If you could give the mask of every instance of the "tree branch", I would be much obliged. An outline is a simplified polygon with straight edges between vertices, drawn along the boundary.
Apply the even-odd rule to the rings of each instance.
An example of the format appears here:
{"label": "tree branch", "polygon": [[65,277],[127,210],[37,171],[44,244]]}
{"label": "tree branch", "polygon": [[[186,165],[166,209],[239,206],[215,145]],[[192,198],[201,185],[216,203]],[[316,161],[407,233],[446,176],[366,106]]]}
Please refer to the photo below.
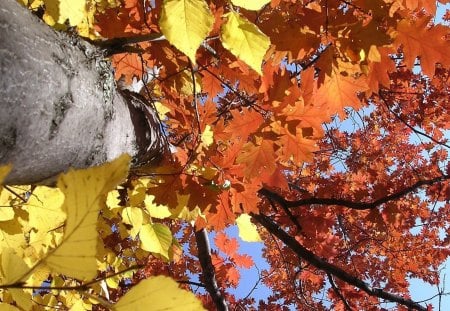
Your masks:
{"label": "tree branch", "polygon": [[341,300],[343,303],[345,307],[345,310],[350,311],[352,311],[353,310],[339,289],[336,285],[333,279],[333,276],[329,273],[327,273],[327,277],[332,288],[336,294]]}
{"label": "tree branch", "polygon": [[292,237],[266,216],[261,214],[257,214],[251,213],[251,216],[270,232],[278,238],[302,259],[305,260],[315,267],[324,271],[340,279],[345,282],[358,288],[367,293],[368,295],[376,297],[400,304],[415,310],[426,311],[426,308],[411,300],[385,291],[379,288],[374,288],[360,279],[348,273],[342,269],[330,263],[314,254],[303,246],[293,237]]}
{"label": "tree branch", "polygon": [[383,204],[400,198],[414,191],[423,186],[430,185],[450,179],[450,175],[444,175],[428,180],[421,180],[408,187],[404,188],[404,189],[371,202],[355,202],[343,199],[333,198],[318,198],[314,197],[292,201],[287,200],[277,193],[265,188],[259,189],[259,194],[277,202],[284,207],[289,208],[297,207],[315,204],[328,205],[337,205],[358,210],[364,210],[373,209]]}
{"label": "tree branch", "polygon": [[211,253],[210,249],[209,240],[206,229],[202,229],[195,232],[196,243],[197,243],[198,256],[202,270],[203,283],[205,288],[210,295],[218,311],[227,311],[228,307],[225,300],[218,287],[215,275],[215,270],[211,258]]}

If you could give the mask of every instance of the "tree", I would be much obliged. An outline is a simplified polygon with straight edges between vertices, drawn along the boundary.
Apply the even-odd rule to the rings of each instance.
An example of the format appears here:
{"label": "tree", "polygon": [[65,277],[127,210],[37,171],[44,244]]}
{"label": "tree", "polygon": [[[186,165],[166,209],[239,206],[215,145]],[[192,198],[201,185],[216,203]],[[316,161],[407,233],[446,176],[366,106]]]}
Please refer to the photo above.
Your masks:
{"label": "tree", "polygon": [[[383,302],[395,303],[399,309],[427,310],[429,303],[416,301],[407,288],[411,277],[440,287],[439,266],[449,257],[450,167],[448,154],[450,49],[447,25],[433,23],[437,4],[433,1],[338,1],[214,1],[194,0],[137,1],[23,0],[30,11],[61,32],[56,32],[11,0],[0,8],[2,74],[0,126],[0,163],[7,164],[0,171],[5,186],[1,193],[1,307],[29,310],[40,306],[127,310],[149,303],[154,308],[200,309],[198,298],[207,309],[252,308],[275,310],[291,307],[308,310],[383,310]],[[256,257],[238,252],[238,241],[223,229],[237,223],[243,240],[264,242],[263,256],[271,268],[261,271],[260,279],[273,293],[259,302],[250,294],[237,297],[227,290],[241,283],[240,270],[254,266]],[[209,245],[210,232],[214,232],[214,249]],[[106,59],[112,62],[115,81]],[[199,287],[196,298],[189,292]]]}

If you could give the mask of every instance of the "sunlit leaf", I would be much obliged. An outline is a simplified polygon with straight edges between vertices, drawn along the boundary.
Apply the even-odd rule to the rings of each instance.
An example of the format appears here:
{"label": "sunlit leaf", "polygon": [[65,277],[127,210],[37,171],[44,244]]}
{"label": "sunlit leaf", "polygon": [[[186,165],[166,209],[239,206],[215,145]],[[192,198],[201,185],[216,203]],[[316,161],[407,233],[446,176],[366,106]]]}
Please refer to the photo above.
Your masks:
{"label": "sunlit leaf", "polygon": [[270,40],[266,35],[261,32],[257,26],[235,12],[231,12],[224,15],[227,20],[225,24],[222,26],[221,33],[221,40],[225,48],[226,48],[237,57],[243,61],[261,75],[262,74],[261,65],[265,54],[270,45]]}
{"label": "sunlit leaf", "polygon": [[167,206],[163,205],[158,205],[154,203],[154,196],[150,195],[147,195],[144,201],[145,205],[145,207],[149,213],[152,218],[155,218],[162,219],[170,217],[172,214]]}
{"label": "sunlit leaf", "polygon": [[162,7],[162,11],[160,21],[161,30],[169,42],[189,57],[191,61],[195,63],[195,55],[197,50],[202,42],[211,30],[214,19],[206,3],[202,0],[164,0]]}
{"label": "sunlit leaf", "polygon": [[27,275],[30,270],[28,266],[21,257],[17,255],[13,248],[2,249],[1,256],[1,265],[2,273],[4,277],[2,284],[13,284],[19,281],[24,281],[24,279]]}
{"label": "sunlit leaf", "polygon": [[247,214],[241,214],[236,220],[237,225],[239,229],[239,236],[243,241],[250,242],[258,242],[262,241],[257,230],[257,229],[256,225],[251,222],[251,217]]}
{"label": "sunlit leaf", "polygon": [[201,139],[202,143],[206,146],[210,146],[213,142],[214,140],[213,136],[213,132],[210,125],[206,125],[206,126],[203,132],[202,131]]}
{"label": "sunlit leaf", "polygon": [[20,311],[22,310],[12,305],[4,303],[0,303],[0,311]]}
{"label": "sunlit leaf", "polygon": [[259,10],[265,5],[271,2],[269,1],[271,0],[232,0],[233,5],[239,6],[248,10]]}
{"label": "sunlit leaf", "polygon": [[178,284],[173,279],[163,276],[157,276],[142,281],[128,292],[114,305],[113,310],[116,311],[141,311],[143,306],[148,306],[152,311],[167,310],[192,311],[204,309],[200,301],[190,292],[179,288]]}
{"label": "sunlit leaf", "polygon": [[111,190],[127,176],[130,157],[127,155],[123,155],[112,162],[99,167],[95,167],[87,169],[74,171],[70,171],[59,178],[57,184],[65,196],[63,208],[67,215],[65,230],[63,239],[60,245],[50,252],[45,262],[54,272],[61,273],[79,279],[92,279],[97,273],[96,255],[97,235],[96,229],[98,212],[105,201],[107,193]]}
{"label": "sunlit leaf", "polygon": [[156,223],[154,224],[148,224],[143,226],[140,232],[141,248],[147,251],[163,256],[167,260],[169,260],[169,248],[171,247],[173,238],[170,229],[166,226],[162,224]]}
{"label": "sunlit leaf", "polygon": [[141,209],[137,207],[127,207],[123,209],[122,214],[122,218],[123,222],[127,224],[132,226],[132,228],[133,229],[129,230],[131,238],[135,238],[136,236],[139,232],[142,226],[143,222],[143,214],[142,209]]}

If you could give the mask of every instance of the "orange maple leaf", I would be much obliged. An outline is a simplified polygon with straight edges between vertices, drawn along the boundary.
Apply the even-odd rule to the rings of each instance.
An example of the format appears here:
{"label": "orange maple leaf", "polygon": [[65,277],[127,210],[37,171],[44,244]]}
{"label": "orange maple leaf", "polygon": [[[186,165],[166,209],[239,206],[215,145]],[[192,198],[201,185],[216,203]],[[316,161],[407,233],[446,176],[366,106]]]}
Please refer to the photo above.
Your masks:
{"label": "orange maple leaf", "polygon": [[434,76],[435,64],[440,63],[445,66],[450,65],[450,43],[444,39],[448,32],[448,28],[441,25],[437,25],[430,28],[426,27],[431,17],[424,17],[414,22],[405,19],[400,21],[397,26],[397,35],[394,43],[396,47],[402,46],[405,54],[404,59],[406,64],[410,69],[414,64],[416,57],[420,57],[420,62],[423,72],[430,77]]}
{"label": "orange maple leaf", "polygon": [[226,126],[224,132],[232,134],[232,137],[240,137],[244,141],[246,141],[248,136],[258,129],[260,127],[264,120],[260,113],[253,110],[247,108],[243,108],[241,112],[236,110],[230,111],[233,118]]}
{"label": "orange maple leaf", "polygon": [[266,173],[270,174],[274,172],[276,168],[276,160],[274,152],[274,145],[272,141],[265,139],[260,138],[262,137],[256,137],[256,144],[252,142],[249,142],[243,146],[241,154],[237,157],[236,162],[244,164],[244,177],[251,179],[252,178],[259,175],[259,174],[263,169]]}
{"label": "orange maple leaf", "polygon": [[239,245],[237,239],[233,238],[229,238],[224,232],[218,232],[214,240],[217,248],[228,256],[230,257],[234,257],[237,252]]}
{"label": "orange maple leaf", "polygon": [[363,75],[356,79],[348,74],[345,76],[339,72],[339,69],[335,67],[332,72],[331,76],[326,76],[325,79],[324,84],[321,85],[313,99],[315,105],[324,109],[329,108],[330,114],[337,113],[341,119],[345,119],[346,115],[344,109],[346,107],[352,107],[358,110],[362,105],[361,101],[358,99],[357,94],[368,89],[366,79]]}

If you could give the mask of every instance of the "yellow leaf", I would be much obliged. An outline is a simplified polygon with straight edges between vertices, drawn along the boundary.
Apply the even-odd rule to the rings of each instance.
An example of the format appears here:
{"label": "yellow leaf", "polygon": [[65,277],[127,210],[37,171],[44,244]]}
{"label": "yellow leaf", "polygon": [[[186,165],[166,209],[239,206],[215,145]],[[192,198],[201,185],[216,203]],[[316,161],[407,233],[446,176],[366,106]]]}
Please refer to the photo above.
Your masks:
{"label": "yellow leaf", "polygon": [[19,281],[24,281],[25,278],[30,271],[30,267],[27,266],[22,257],[17,255],[13,248],[2,249],[1,256],[1,265],[2,273],[4,277],[2,284],[13,284]]}
{"label": "yellow leaf", "polygon": [[64,236],[59,246],[54,249],[45,259],[46,264],[50,267],[53,272],[60,273],[82,280],[91,279],[96,276],[97,270],[96,258],[97,240],[97,233],[96,229],[98,213],[101,207],[105,204],[107,192],[113,189],[127,176],[130,157],[127,155],[123,155],[110,163],[105,164],[101,166],[82,170],[72,170],[58,178],[57,186],[61,189],[65,196],[65,200],[62,208],[66,212],[67,217]]}
{"label": "yellow leaf", "polygon": [[258,242],[262,241],[257,230],[257,229],[256,225],[251,222],[251,217],[247,214],[241,214],[236,220],[237,225],[239,229],[239,236],[243,241],[250,242]]}
{"label": "yellow leaf", "polygon": [[205,129],[204,130],[201,135],[201,139],[202,143],[206,146],[210,146],[213,142],[214,141],[213,136],[213,132],[210,125],[206,125]]}
{"label": "yellow leaf", "polygon": [[43,6],[43,0],[19,0],[20,4],[21,3],[29,9],[32,10],[38,9],[42,4]]}
{"label": "yellow leaf", "polygon": [[65,220],[65,216],[61,208],[64,201],[64,195],[60,189],[42,186],[34,188],[33,194],[30,198],[26,206],[29,214],[29,225],[34,228],[39,230],[40,229],[47,230],[54,229],[58,226]]}
{"label": "yellow leaf", "polygon": [[4,303],[0,303],[0,311],[21,311],[20,309],[12,305],[11,305]]}
{"label": "yellow leaf", "polygon": [[201,76],[197,73],[194,74],[193,78],[190,72],[183,71],[179,76],[178,74],[178,83],[182,85],[176,89],[179,89],[181,94],[188,96],[190,96],[194,94],[194,85],[195,87],[195,92],[198,93],[201,91],[202,87],[201,81]]}
{"label": "yellow leaf", "polygon": [[0,221],[6,221],[10,220],[14,218],[14,211],[12,207],[8,206],[2,206],[0,209]]}
{"label": "yellow leaf", "polygon": [[162,224],[157,223],[153,224],[148,224],[143,226],[140,232],[141,248],[145,250],[163,256],[167,260],[169,260],[169,256],[168,251],[172,244],[173,237],[171,232],[169,228]]}
{"label": "yellow leaf", "polygon": [[154,203],[154,198],[156,198],[152,195],[147,195],[144,201],[145,205],[146,208],[152,218],[164,219],[169,217],[173,214],[170,212],[168,207],[164,205],[158,205]]}
{"label": "yellow leaf", "polygon": [[11,288],[7,290],[11,293],[12,297],[18,306],[23,310],[27,310],[27,311],[32,309],[32,294],[31,296],[30,290],[28,290],[20,289]]}
{"label": "yellow leaf", "polygon": [[156,110],[158,114],[159,118],[163,120],[166,116],[165,116],[169,111],[170,113],[170,108],[167,107],[160,102],[158,101],[157,100],[154,104]]}
{"label": "yellow leaf", "polygon": [[235,12],[230,12],[224,15],[227,19],[226,23],[222,26],[221,33],[221,39],[223,46],[227,49],[234,55],[243,61],[262,76],[261,66],[264,56],[270,45],[270,39],[265,34],[261,32],[257,26]]}
{"label": "yellow leaf", "polygon": [[184,311],[205,310],[200,302],[193,293],[180,289],[176,281],[168,277],[162,276],[157,276],[142,281],[128,292],[114,305],[113,310],[116,311],[137,311],[142,310],[143,306],[150,306],[152,311],[165,310],[177,310]]}
{"label": "yellow leaf", "polygon": [[122,216],[123,222],[132,226],[132,228],[133,229],[129,230],[131,238],[135,238],[139,232],[142,226],[143,220],[143,214],[141,209],[137,207],[125,207],[122,212]]}
{"label": "yellow leaf", "polygon": [[162,32],[169,42],[182,52],[188,56],[193,63],[195,63],[195,56],[197,49],[212,29],[214,18],[210,11],[206,2],[202,0],[163,0],[161,17],[159,23]]}
{"label": "yellow leaf", "polygon": [[60,24],[64,24],[68,19],[70,25],[73,26],[80,24],[84,16],[87,14],[86,9],[86,0],[44,0],[46,11],[45,10],[46,17],[46,21],[51,25],[56,23]]}
{"label": "yellow leaf", "polygon": [[259,10],[265,5],[271,2],[269,1],[271,0],[232,0],[233,5],[241,7],[248,10]]}
{"label": "yellow leaf", "polygon": [[9,173],[11,169],[11,166],[9,165],[5,165],[7,166],[1,166],[0,169],[0,190],[2,189],[1,185],[3,182],[3,181],[5,178]]}
{"label": "yellow leaf", "polygon": [[107,196],[107,199],[106,204],[109,209],[113,209],[121,207],[120,206],[119,192],[116,190],[112,190],[114,191],[109,192]]}
{"label": "yellow leaf", "polygon": [[371,45],[369,51],[368,56],[368,60],[374,62],[381,62],[381,55],[376,45]]}

